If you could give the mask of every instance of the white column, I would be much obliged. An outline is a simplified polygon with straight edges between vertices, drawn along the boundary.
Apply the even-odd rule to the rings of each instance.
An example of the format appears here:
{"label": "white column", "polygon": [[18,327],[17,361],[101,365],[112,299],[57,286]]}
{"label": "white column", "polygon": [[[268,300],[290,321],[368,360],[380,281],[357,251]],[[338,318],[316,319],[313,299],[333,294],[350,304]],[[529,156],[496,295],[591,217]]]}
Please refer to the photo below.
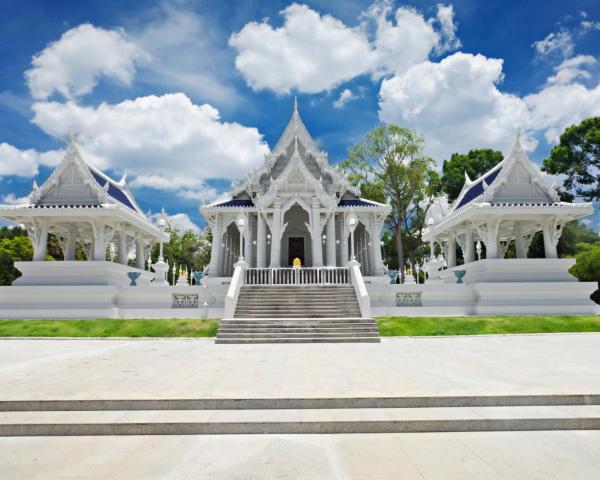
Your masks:
{"label": "white column", "polygon": [[545,258],[558,258],[557,249],[558,238],[555,238],[557,233],[553,230],[557,227],[553,218],[549,218],[544,220],[543,225],[543,238],[544,244]]}
{"label": "white column", "polygon": [[119,230],[118,247],[118,261],[120,264],[127,265],[128,258],[127,239],[127,231],[123,228]]}
{"label": "white column", "polygon": [[33,257],[33,261],[44,261],[46,257],[47,249],[48,225],[45,221],[37,221],[31,229],[31,233],[30,238],[32,242],[34,250]]}
{"label": "white column", "polygon": [[375,242],[373,239],[372,235],[369,235],[367,231],[367,255],[369,267],[368,275],[374,275],[376,266],[375,261],[374,254],[373,245]]}
{"label": "white column", "polygon": [[384,269],[382,253],[382,249],[379,225],[373,221],[371,231],[371,249],[373,253],[373,275],[384,275]]}
{"label": "white column", "polygon": [[514,221],[514,230],[515,240],[516,254],[517,258],[527,258],[527,251],[524,238],[522,224],[518,221]]}
{"label": "white column", "polygon": [[281,200],[278,196],[273,203],[273,215],[271,229],[271,255],[270,268],[280,268],[280,261],[281,253],[280,255],[281,243],[281,228],[282,224],[281,213]]}
{"label": "white column", "polygon": [[257,223],[257,238],[256,240],[257,244],[256,267],[259,268],[266,268],[266,249],[267,245],[266,232],[266,223],[264,217],[260,214],[258,214]]}
{"label": "white column", "polygon": [[336,267],[336,242],[335,219],[335,215],[333,212],[327,222],[327,237],[326,241],[327,249],[327,266],[332,267]]}
{"label": "white column", "polygon": [[487,233],[486,239],[484,239],[485,244],[486,248],[486,259],[498,259],[498,227],[494,228],[492,224],[488,224],[489,229]]}
{"label": "white column", "polygon": [[101,221],[93,221],[93,232],[94,236],[93,243],[93,250],[92,257],[94,261],[106,261],[106,239],[105,224]]}
{"label": "white column", "polygon": [[456,240],[452,232],[450,232],[450,235],[448,239],[448,253],[447,264],[448,268],[455,267],[456,265]]}
{"label": "white column", "polygon": [[312,216],[311,233],[312,255],[312,267],[323,267],[322,244],[320,218],[320,203],[317,197],[312,197]]}
{"label": "white column", "polygon": [[244,249],[244,258],[246,262],[248,267],[253,267],[253,247],[252,243],[254,226],[255,222],[252,214],[249,214],[247,227],[244,233],[244,238],[245,242]]}
{"label": "white column", "polygon": [[65,250],[64,255],[64,261],[73,261],[75,258],[77,239],[77,225],[78,224],[74,223],[69,225],[69,232]]}
{"label": "white column", "polygon": [[349,241],[348,237],[349,237],[348,231],[345,219],[345,215],[342,215],[340,219],[340,229],[341,233],[340,238],[340,266],[346,267],[349,261],[348,255]]}
{"label": "white column", "polygon": [[221,251],[221,244],[222,240],[221,227],[222,222],[221,221],[220,215],[217,214],[212,226],[212,234],[211,255],[210,262],[208,268],[208,272],[213,276],[219,276],[220,272],[219,271]]}
{"label": "white column", "polygon": [[[223,276],[225,271],[226,263],[226,256],[227,252],[226,248],[227,236],[227,231],[226,230],[221,234],[218,244],[219,252],[218,275]],[[213,240],[214,242],[214,237]]]}
{"label": "white column", "polygon": [[474,261],[474,247],[473,232],[472,228],[467,227],[467,229],[465,232],[465,250],[463,253],[464,259],[464,263],[470,263]]}
{"label": "white column", "polygon": [[136,241],[136,268],[144,270],[145,260],[145,246],[142,234],[138,234]]}

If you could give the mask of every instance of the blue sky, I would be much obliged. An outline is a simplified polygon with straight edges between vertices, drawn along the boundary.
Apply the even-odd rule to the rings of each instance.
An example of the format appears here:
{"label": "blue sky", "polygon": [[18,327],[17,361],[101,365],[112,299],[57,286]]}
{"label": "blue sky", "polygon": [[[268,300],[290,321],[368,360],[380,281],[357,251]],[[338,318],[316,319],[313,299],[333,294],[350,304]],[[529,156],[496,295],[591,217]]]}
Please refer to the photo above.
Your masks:
{"label": "blue sky", "polygon": [[[203,224],[197,205],[225,194],[231,182],[257,166],[281,133],[291,114],[294,94],[298,96],[302,118],[334,164],[344,158],[346,148],[383,120],[419,130],[426,136],[427,151],[439,164],[452,153],[488,146],[506,152],[517,130],[521,126],[531,158],[540,163],[565,127],[600,112],[600,6],[597,1],[518,1],[390,2],[327,1],[305,2],[121,1],[44,2],[3,0],[0,21],[0,170],[0,202],[15,202],[29,193],[34,178],[41,184],[59,159],[69,133],[77,134],[84,157],[116,178],[127,174],[129,185],[143,209],[158,212],[163,206],[181,227]],[[599,214],[588,222],[600,231]]]}

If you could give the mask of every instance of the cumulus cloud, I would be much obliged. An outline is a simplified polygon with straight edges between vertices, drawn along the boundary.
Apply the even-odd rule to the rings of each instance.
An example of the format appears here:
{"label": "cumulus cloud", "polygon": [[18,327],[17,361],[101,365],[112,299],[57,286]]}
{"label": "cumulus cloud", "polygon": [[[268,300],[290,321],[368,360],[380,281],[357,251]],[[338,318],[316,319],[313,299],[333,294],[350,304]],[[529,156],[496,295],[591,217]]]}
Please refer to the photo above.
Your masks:
{"label": "cumulus cloud", "polygon": [[26,204],[29,203],[29,196],[19,197],[12,193],[3,196],[2,200],[5,204],[12,205]]}
{"label": "cumulus cloud", "polygon": [[21,150],[7,143],[0,143],[0,177],[11,175],[25,177],[34,177],[38,172],[40,165],[51,166],[56,166],[60,161],[62,157],[62,151],[57,151],[39,152],[34,149]]}
{"label": "cumulus cloud", "polygon": [[335,100],[333,104],[334,108],[341,108],[350,101],[357,98],[350,89],[346,88],[340,94],[337,100]]}
{"label": "cumulus cloud", "polygon": [[532,45],[539,57],[545,57],[553,54],[557,54],[565,58],[572,56],[575,47],[572,34],[566,30],[560,30],[562,31],[549,33],[544,39],[536,41]]}
{"label": "cumulus cloud", "polygon": [[438,63],[428,61],[412,67],[405,72],[383,81],[380,90],[380,119],[385,122],[408,126],[416,129],[425,135],[428,154],[440,162],[455,151],[465,151],[479,147],[487,147],[505,150],[510,146],[518,126],[528,126],[528,109],[522,99],[499,90],[498,85],[503,79],[502,60],[488,58],[482,55],[472,55],[459,52],[445,58]]}
{"label": "cumulus cloud", "polygon": [[35,114],[33,122],[50,135],[64,138],[71,132],[76,132],[84,154],[100,168],[107,168],[136,178],[132,184],[168,190],[200,190],[207,179],[219,178],[232,180],[259,164],[269,149],[257,129],[221,120],[218,110],[208,104],[196,105],[185,94],[177,93],[160,96],[147,96],[112,104],[103,103],[96,107],[79,105],[74,103],[39,102],[32,106]]}
{"label": "cumulus cloud", "polygon": [[279,93],[288,93],[292,88],[307,93],[315,93],[332,89],[337,85],[367,71],[370,67],[372,59],[370,44],[365,33],[359,29],[347,27],[339,20],[329,15],[322,15],[305,5],[292,4],[281,12],[285,20],[281,28],[273,28],[266,22],[252,22],[247,24],[230,38],[230,45],[238,50],[235,62],[236,67],[244,76],[249,85],[256,90],[269,89]]}
{"label": "cumulus cloud", "polygon": [[580,122],[587,117],[600,115],[600,83],[593,88],[589,88],[579,83],[564,85],[552,85],[534,94],[526,96],[524,100],[531,112],[530,121],[530,128],[543,131],[546,139],[550,144],[558,141],[560,135],[566,127]]}
{"label": "cumulus cloud", "polygon": [[[370,74],[377,78],[390,73],[400,71],[425,60],[434,52],[441,53],[460,46],[454,22],[454,12],[452,6],[439,5],[436,17],[428,20],[415,9],[404,7],[394,10],[390,1],[374,3],[363,15],[364,23],[357,27],[350,27],[330,15],[322,15],[305,5],[292,4],[281,12],[284,18],[284,25],[276,29],[266,21],[249,23],[230,37],[230,45],[237,50],[236,67],[254,90],[269,89],[279,93],[288,93],[293,89],[307,93],[316,93],[330,90],[342,83],[363,74]],[[373,40],[369,35],[369,28],[374,25]]]}
{"label": "cumulus cloud", "polygon": [[88,24],[83,24],[64,33],[59,40],[50,44],[32,59],[32,68],[25,73],[27,82],[33,98],[45,100],[56,92],[69,99],[91,92],[101,77],[108,77],[129,85],[134,77],[136,63],[147,58],[147,54],[136,45],[128,40],[122,30],[111,31]]}
{"label": "cumulus cloud", "polygon": [[587,55],[578,55],[578,56],[571,58],[565,60],[555,68],[555,74],[547,79],[547,84],[558,84],[563,85],[571,83],[575,80],[582,79],[590,79],[592,74],[586,69],[597,64],[597,60],[593,56]]}
{"label": "cumulus cloud", "polygon": [[[190,219],[189,215],[182,213],[178,213],[171,215],[166,215],[168,224],[172,228],[177,229],[181,233],[191,231],[197,234],[201,233],[202,229]],[[151,215],[151,219],[155,224],[161,216],[162,217],[161,213]]]}

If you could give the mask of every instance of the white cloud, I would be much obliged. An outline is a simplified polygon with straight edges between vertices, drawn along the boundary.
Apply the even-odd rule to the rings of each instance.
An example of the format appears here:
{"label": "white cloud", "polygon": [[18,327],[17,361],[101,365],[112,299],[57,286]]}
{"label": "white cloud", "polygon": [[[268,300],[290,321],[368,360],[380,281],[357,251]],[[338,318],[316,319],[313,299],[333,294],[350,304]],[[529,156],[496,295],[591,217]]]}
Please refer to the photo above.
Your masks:
{"label": "white cloud", "polygon": [[529,114],[526,104],[519,97],[500,91],[497,86],[503,79],[502,67],[504,61],[459,52],[445,58],[438,63],[426,62],[414,66],[406,71],[382,82],[380,93],[380,119],[385,122],[398,124],[415,129],[425,135],[427,153],[440,162],[454,152],[463,152],[474,148],[485,147],[506,150],[510,145],[519,126],[527,127]]}
{"label": "white cloud", "polygon": [[244,76],[249,85],[256,90],[269,89],[279,93],[287,93],[293,89],[308,93],[315,93],[332,89],[337,85],[367,71],[371,67],[372,55],[370,45],[365,33],[359,29],[347,27],[339,20],[329,15],[321,15],[307,6],[293,3],[281,12],[285,19],[283,27],[273,28],[267,23],[250,22],[230,37],[230,45],[238,50],[235,62],[236,67]]}
{"label": "white cloud", "polygon": [[[178,213],[173,215],[167,215],[167,221],[171,228],[177,229],[180,233],[184,233],[190,230],[195,233],[198,234],[202,232],[202,229],[190,219],[189,215],[182,213]],[[156,223],[159,217],[163,216],[160,212],[151,216],[151,220]]]}
{"label": "white cloud", "polygon": [[437,15],[437,19],[440,25],[441,40],[437,48],[437,53],[441,53],[449,51],[455,50],[461,47],[461,43],[456,34],[457,30],[457,27],[454,21],[454,9],[452,5],[448,5],[438,4]]}
{"label": "white cloud", "polygon": [[[321,15],[306,5],[292,4],[281,12],[284,18],[284,25],[275,29],[266,20],[261,23],[253,22],[247,24],[230,38],[230,45],[237,50],[236,67],[242,74],[249,85],[256,90],[269,89],[279,93],[288,93],[292,90],[308,93],[316,93],[330,90],[342,83],[364,74],[371,74],[376,78],[394,72],[402,71],[417,63],[423,62],[433,53],[440,53],[460,46],[460,41],[456,37],[453,6],[438,5],[437,17],[426,20],[422,14],[411,8],[402,6],[394,11],[390,1],[374,3],[363,15],[364,22],[358,27],[350,27],[330,15]],[[368,34],[371,25],[375,26],[371,41]]]}
{"label": "white cloud", "polygon": [[575,80],[580,79],[587,79],[591,78],[591,74],[585,69],[589,67],[597,64],[597,60],[593,56],[585,55],[580,55],[565,60],[555,68],[556,73],[547,79],[547,84],[559,84],[563,85],[571,83]]}
{"label": "white cloud", "polygon": [[51,166],[56,166],[60,161],[62,157],[62,151],[57,151],[39,152],[33,149],[21,150],[7,143],[0,143],[0,177],[11,175],[25,177],[34,177],[38,172],[40,165]]}
{"label": "white cloud", "polygon": [[5,204],[12,205],[25,204],[29,203],[29,198],[28,196],[20,197],[16,197],[16,195],[12,193],[2,196],[2,200]]}
{"label": "white cloud", "polygon": [[340,94],[337,100],[335,100],[333,104],[334,108],[341,108],[345,105],[350,101],[357,98],[350,89],[346,88]]}
{"label": "white cloud", "polygon": [[566,127],[580,122],[586,118],[600,115],[600,84],[593,88],[588,88],[578,83],[566,85],[551,85],[537,93],[523,97],[531,112],[530,128],[543,131],[546,139],[550,144],[558,141],[560,135]]}
{"label": "white cloud", "polygon": [[84,155],[100,168],[110,168],[119,173],[126,173],[131,177],[140,177],[131,184],[175,191],[180,190],[199,190],[207,179],[218,178],[234,180],[260,164],[268,149],[257,129],[222,121],[217,110],[208,104],[196,105],[183,93],[141,97],[116,104],[102,104],[96,107],[78,105],[74,103],[40,102],[32,106],[35,113],[33,121],[50,135],[63,138],[71,132],[76,132]]}
{"label": "white cloud", "polygon": [[585,20],[581,22],[581,26],[586,30],[600,30],[600,21],[593,21]]}
{"label": "white cloud", "polygon": [[236,72],[231,68],[233,54],[226,44],[226,34],[220,31],[217,23],[210,21],[192,11],[170,4],[164,3],[152,11],[148,20],[128,26],[129,37],[141,48],[151,56],[152,61],[144,64],[140,78],[143,82],[184,91],[189,94],[210,100],[211,103],[224,104],[238,104],[242,99],[232,84]]}
{"label": "white cloud", "polygon": [[545,57],[554,54],[558,54],[564,58],[572,56],[574,49],[574,43],[572,35],[569,31],[565,30],[560,30],[562,31],[549,33],[544,39],[536,41],[532,45],[536,51],[537,55],[540,57]]}
{"label": "white cloud", "polygon": [[89,93],[103,76],[115,79],[125,84],[130,84],[133,78],[136,63],[149,57],[136,45],[128,40],[122,30],[111,31],[88,24],[83,24],[64,33],[59,40],[50,44],[32,59],[32,68],[25,73],[29,88],[34,98],[45,100],[56,92],[69,99]]}

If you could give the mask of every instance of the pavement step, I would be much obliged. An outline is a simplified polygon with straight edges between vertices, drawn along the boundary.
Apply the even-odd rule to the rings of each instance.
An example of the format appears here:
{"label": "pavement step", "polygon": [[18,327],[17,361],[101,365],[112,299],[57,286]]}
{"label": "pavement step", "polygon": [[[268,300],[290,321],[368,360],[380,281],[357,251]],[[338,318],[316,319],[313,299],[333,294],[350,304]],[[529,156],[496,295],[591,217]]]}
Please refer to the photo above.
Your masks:
{"label": "pavement step", "polygon": [[394,433],[496,431],[583,430],[600,430],[600,406],[596,405],[578,406],[491,407],[391,408],[318,409],[180,410],[47,411],[7,412],[0,413],[0,436],[63,436],[86,435],[180,435],[203,434],[325,434],[348,433]]}
{"label": "pavement step", "polygon": [[360,337],[365,338],[370,337],[379,338],[378,332],[354,332],[350,331],[340,332],[289,332],[291,331],[277,332],[273,331],[269,332],[237,332],[219,332],[218,339],[252,339],[256,338],[265,339],[291,338],[289,339],[300,338],[312,338],[316,337],[326,339],[330,339],[350,337]]}
{"label": "pavement step", "polygon": [[54,411],[139,410],[234,410],[305,409],[402,408],[477,407],[572,406],[600,405],[600,394],[525,394],[523,395],[500,395],[414,396],[392,397],[388,396],[374,397],[327,397],[323,398],[313,397],[288,398],[284,397],[260,398],[180,398],[134,399],[87,399],[65,400],[46,399],[34,400],[0,400],[0,412]]}
{"label": "pavement step", "polygon": [[346,328],[342,327],[336,328],[331,328],[309,327],[300,328],[292,326],[286,327],[264,327],[242,328],[244,327],[227,328],[219,327],[219,336],[235,333],[293,333],[312,334],[317,333],[321,334],[330,333],[354,333],[370,333],[377,334],[378,332],[376,328],[372,327],[368,327]]}
{"label": "pavement step", "polygon": [[267,338],[244,338],[240,337],[230,338],[222,338],[217,336],[215,340],[215,344],[256,344],[279,343],[380,343],[380,337],[348,337],[350,336],[330,338],[318,336],[310,336],[294,338],[287,337]]}

